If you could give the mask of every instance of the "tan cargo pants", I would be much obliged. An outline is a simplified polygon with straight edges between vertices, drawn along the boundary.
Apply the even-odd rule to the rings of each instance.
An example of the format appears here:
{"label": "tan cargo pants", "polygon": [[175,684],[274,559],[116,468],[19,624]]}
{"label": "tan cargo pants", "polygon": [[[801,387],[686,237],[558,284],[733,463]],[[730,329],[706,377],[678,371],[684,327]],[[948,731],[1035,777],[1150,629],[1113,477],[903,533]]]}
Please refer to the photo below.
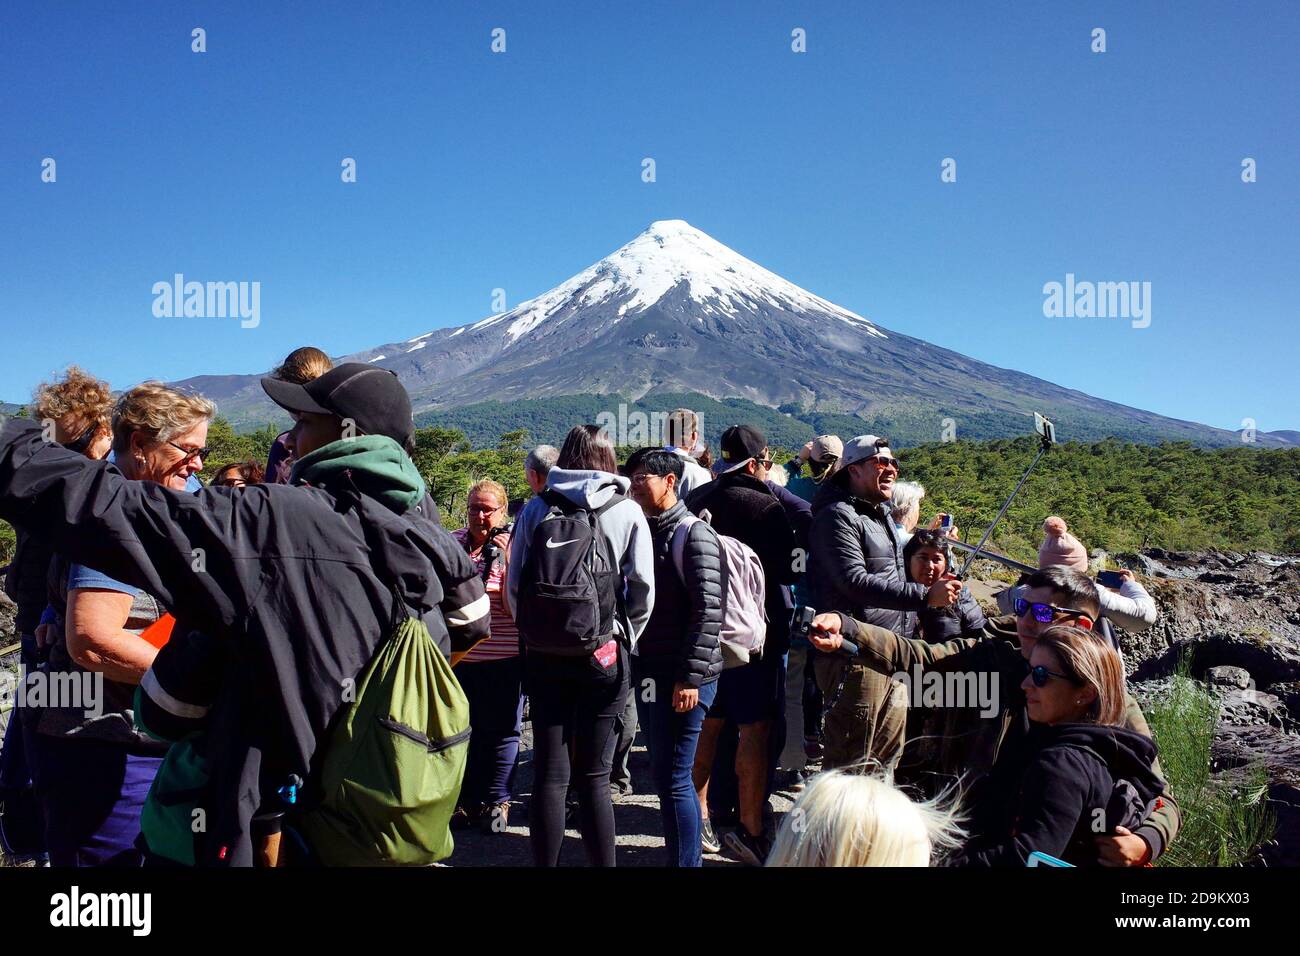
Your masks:
{"label": "tan cargo pants", "polygon": [[[865,772],[879,766],[892,772],[898,761],[905,743],[908,708],[908,691],[904,684],[857,663],[849,662],[839,655],[818,655],[814,668],[815,678],[826,702],[823,769],[852,768]],[[831,703],[841,679],[844,686],[832,709]]]}

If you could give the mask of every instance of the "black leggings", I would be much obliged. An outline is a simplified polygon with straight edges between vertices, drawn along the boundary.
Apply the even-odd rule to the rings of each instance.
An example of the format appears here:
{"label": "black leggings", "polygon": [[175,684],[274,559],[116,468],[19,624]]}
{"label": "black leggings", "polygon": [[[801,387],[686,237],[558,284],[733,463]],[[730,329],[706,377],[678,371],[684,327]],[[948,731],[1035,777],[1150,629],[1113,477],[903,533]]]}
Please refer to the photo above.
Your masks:
{"label": "black leggings", "polygon": [[[579,803],[579,827],[591,866],[615,866],[615,830],[610,788],[610,774],[615,743],[614,720],[621,713],[629,683],[627,654],[620,644],[617,663],[606,671],[590,658],[572,659],[539,659],[540,655],[529,654],[527,684],[534,741],[534,787],[529,813],[530,840],[536,867],[558,867],[565,830],[565,795],[572,776]],[[572,769],[569,749],[573,750]]]}

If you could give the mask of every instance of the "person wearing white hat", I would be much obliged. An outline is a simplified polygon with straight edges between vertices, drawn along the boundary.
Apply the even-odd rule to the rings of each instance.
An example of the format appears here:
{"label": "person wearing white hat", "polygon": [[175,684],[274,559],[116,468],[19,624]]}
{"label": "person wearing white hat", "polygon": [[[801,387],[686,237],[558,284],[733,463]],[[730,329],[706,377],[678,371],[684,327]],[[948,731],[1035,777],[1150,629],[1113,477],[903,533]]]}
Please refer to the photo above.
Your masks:
{"label": "person wearing white hat", "polygon": [[[808,576],[818,611],[839,611],[906,637],[913,631],[916,613],[927,607],[945,608],[959,599],[962,584],[947,574],[929,586],[907,580],[901,541],[889,506],[899,474],[898,463],[886,439],[868,433],[847,441],[831,475],[814,499]],[[851,766],[871,758],[890,768],[897,760],[904,740],[906,704],[904,687],[854,661],[827,655],[815,663],[817,682],[828,698],[842,686],[833,708],[825,715],[825,767]]]}

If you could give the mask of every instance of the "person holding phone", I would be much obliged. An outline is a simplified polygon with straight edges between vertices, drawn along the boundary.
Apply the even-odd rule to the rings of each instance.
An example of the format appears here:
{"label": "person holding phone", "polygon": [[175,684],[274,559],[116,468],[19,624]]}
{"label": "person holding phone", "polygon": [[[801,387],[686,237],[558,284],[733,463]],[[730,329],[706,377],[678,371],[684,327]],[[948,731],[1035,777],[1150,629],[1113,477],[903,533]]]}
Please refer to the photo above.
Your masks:
{"label": "person holding phone", "polygon": [[[928,608],[942,609],[958,602],[963,585],[946,573],[927,586],[907,579],[901,537],[890,509],[899,478],[899,463],[885,438],[867,434],[847,441],[832,476],[825,480],[814,502],[807,579],[813,588],[812,601],[818,609],[839,611],[907,638],[914,632],[919,613]],[[860,664],[834,656],[820,656],[814,665],[818,686],[836,704],[825,713],[825,768],[854,766],[869,758],[891,768],[902,750],[907,707],[897,706],[903,685]]]}
{"label": "person holding phone", "polygon": [[[941,786],[960,777],[969,801],[978,805],[993,772],[1006,761],[1018,764],[1032,725],[1022,687],[1036,643],[1047,629],[1063,624],[1089,631],[1095,627],[1100,607],[1097,588],[1091,579],[1066,567],[1049,567],[1032,574],[1018,591],[1013,616],[990,619],[982,635],[962,637],[939,644],[903,639],[891,632],[841,613],[820,613],[812,622],[808,638],[819,651],[838,652],[846,641],[854,647],[852,660],[884,676],[904,672],[914,675],[930,670],[989,675],[989,685],[999,689],[992,711],[979,707],[963,708],[969,727],[944,737],[941,758],[930,765],[929,773]],[[1093,836],[1097,862],[1107,866],[1140,866],[1158,859],[1176,837],[1182,823],[1178,806],[1166,784],[1137,827],[1122,826]],[[1122,726],[1149,738],[1150,728],[1136,700],[1125,690]],[[1160,766],[1153,758],[1153,771],[1160,776]]]}
{"label": "person holding phone", "polygon": [[[1127,631],[1139,633],[1153,626],[1158,617],[1158,610],[1153,598],[1137,580],[1131,571],[1123,570],[1117,572],[1102,572],[1107,575],[1118,574],[1119,578],[1107,577],[1111,583],[1098,580],[1101,605],[1101,616]],[[1082,542],[1069,532],[1066,522],[1058,516],[1050,516],[1043,522],[1044,538],[1039,551],[1039,567],[1066,566],[1085,574],[1088,573],[1088,552]]]}

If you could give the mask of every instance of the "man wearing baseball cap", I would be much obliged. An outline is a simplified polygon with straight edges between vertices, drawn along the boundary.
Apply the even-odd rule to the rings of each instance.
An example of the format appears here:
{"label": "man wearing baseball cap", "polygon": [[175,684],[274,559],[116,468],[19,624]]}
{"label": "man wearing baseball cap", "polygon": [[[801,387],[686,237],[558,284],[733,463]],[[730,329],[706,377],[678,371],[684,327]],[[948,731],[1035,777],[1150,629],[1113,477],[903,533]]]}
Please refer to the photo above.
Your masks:
{"label": "man wearing baseball cap", "polygon": [[125,479],[111,464],[96,462],[44,440],[39,423],[14,418],[0,433],[0,517],[45,536],[58,553],[149,592],[176,617],[176,627],[141,682],[135,714],[151,732],[192,750],[211,771],[198,803],[206,810],[206,829],[196,834],[165,807],[153,806],[142,832],[151,854],[184,864],[252,866],[259,847],[257,821],[285,808],[279,793],[299,781],[305,800],[315,799],[317,751],[377,648],[390,634],[402,606],[423,620],[444,655],[466,650],[488,635],[489,605],[480,577],[463,550],[431,516],[424,482],[407,454],[413,435],[410,401],[395,375],[375,366],[349,363],[303,385],[267,380],[267,394],[294,415],[292,485],[262,484],[238,490],[207,488],[194,495]]}
{"label": "man wearing baseball cap", "polygon": [[[843,453],[844,444],[837,435],[823,435],[805,444],[797,457],[786,463],[788,475],[785,487],[808,502],[812,502],[823,481],[833,472],[835,464]],[[804,476],[802,469],[806,463],[811,475]]]}
{"label": "man wearing baseball cap", "polygon": [[[887,439],[868,434],[855,437],[845,443],[832,475],[824,482],[813,504],[814,519],[810,537],[809,581],[818,611],[839,611],[865,622],[889,629],[901,637],[911,637],[917,612],[926,607],[945,608],[959,599],[961,584],[948,574],[929,587],[907,581],[901,544],[888,507],[900,469]],[[891,768],[901,752],[905,734],[906,700],[902,686],[860,664],[833,655],[819,658],[814,666],[819,686],[829,696],[843,681],[843,688],[832,711],[825,715],[825,768],[848,766],[872,757]]]}
{"label": "man wearing baseball cap", "polygon": [[719,678],[716,698],[704,724],[696,751],[695,780],[701,802],[705,842],[717,843],[708,814],[708,782],[724,723],[731,719],[739,728],[739,741],[735,757],[740,824],[726,839],[728,847],[748,865],[762,866],[771,843],[763,827],[775,747],[772,735],[785,727],[781,722],[785,679],[783,657],[788,649],[791,614],[788,586],[797,580],[797,537],[783,505],[766,482],[773,461],[763,432],[747,424],[729,427],[721,436],[721,474],[695,490],[687,500],[687,508],[697,515],[709,512],[711,525],[719,534],[734,537],[754,550],[764,570],[768,626],[761,658],[724,671]]}

